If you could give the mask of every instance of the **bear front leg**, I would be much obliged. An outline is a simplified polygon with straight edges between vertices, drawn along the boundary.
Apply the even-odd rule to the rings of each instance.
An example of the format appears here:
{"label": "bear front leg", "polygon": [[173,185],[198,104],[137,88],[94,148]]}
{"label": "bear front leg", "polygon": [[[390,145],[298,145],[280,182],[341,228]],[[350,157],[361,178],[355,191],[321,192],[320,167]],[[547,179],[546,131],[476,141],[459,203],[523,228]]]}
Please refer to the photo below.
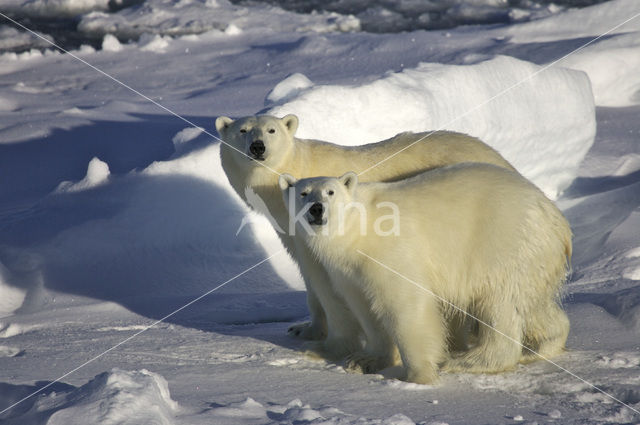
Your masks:
{"label": "bear front leg", "polygon": [[367,374],[376,373],[399,362],[398,351],[393,338],[389,333],[382,322],[374,312],[371,303],[365,294],[360,282],[353,282],[346,278],[342,281],[342,294],[347,301],[351,312],[356,316],[365,336],[365,348],[349,355],[346,360],[347,368]]}
{"label": "bear front leg", "polygon": [[364,374],[372,374],[380,372],[382,370],[399,364],[400,359],[398,351],[392,341],[391,344],[391,348],[384,351],[365,348],[364,350],[357,351],[347,356],[346,361],[347,368]]}
{"label": "bear front leg", "polygon": [[333,302],[325,304],[325,312],[328,326],[326,339],[319,341],[312,341],[304,345],[306,349],[315,353],[326,359],[334,361],[340,360],[353,353],[362,349],[361,342],[361,336],[362,332],[359,323],[351,313],[346,304],[340,299],[336,298]]}
{"label": "bear front leg", "polygon": [[392,337],[381,324],[373,329],[370,328],[364,329],[365,339],[366,340],[364,349],[358,350],[347,356],[346,361],[346,368],[366,374],[370,374],[377,373],[384,369],[398,364],[400,360],[397,348]]}
{"label": "bear front leg", "polygon": [[287,333],[290,336],[306,340],[322,340],[326,338],[327,334],[327,325],[324,311],[313,289],[310,285],[307,285],[307,303],[311,319],[309,322],[305,322],[293,325],[289,327]]}
{"label": "bear front leg", "polygon": [[422,384],[434,384],[439,381],[438,370],[438,364],[444,360],[447,349],[446,328],[437,300],[431,295],[422,291],[418,292],[411,289],[401,288],[406,290],[404,297],[390,298],[395,301],[386,308],[387,325],[389,333],[394,336],[406,373],[406,381]]}
{"label": "bear front leg", "polygon": [[[314,308],[324,312],[323,316],[326,320],[326,338],[316,343],[305,344],[307,348],[330,360],[339,360],[351,353],[360,349],[360,340],[361,330],[357,320],[348,307],[345,301],[334,289],[328,272],[315,258],[309,248],[302,244],[296,244],[296,256],[307,287],[308,294],[313,294],[311,301],[315,303],[310,305],[310,309]],[[312,322],[311,327],[317,326],[312,315]]]}
{"label": "bear front leg", "polygon": [[307,261],[307,251],[304,246],[300,246],[292,235],[279,233],[279,237],[293,259],[297,260],[302,276],[305,285],[307,298],[307,304],[311,321],[291,325],[286,332],[289,336],[306,340],[324,340],[327,335],[327,323],[325,314],[320,301],[315,291],[314,284],[311,280],[313,276],[311,272],[305,273],[305,266],[302,262]]}

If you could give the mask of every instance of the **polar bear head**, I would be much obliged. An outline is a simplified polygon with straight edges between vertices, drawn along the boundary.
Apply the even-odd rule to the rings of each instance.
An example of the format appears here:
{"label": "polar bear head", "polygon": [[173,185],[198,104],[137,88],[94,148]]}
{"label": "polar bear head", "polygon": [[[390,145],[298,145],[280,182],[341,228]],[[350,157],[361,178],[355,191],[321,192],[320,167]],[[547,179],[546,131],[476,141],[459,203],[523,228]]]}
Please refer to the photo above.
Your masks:
{"label": "polar bear head", "polygon": [[282,118],[266,115],[244,117],[236,120],[223,116],[216,118],[216,129],[224,141],[222,149],[230,153],[232,158],[239,164],[258,167],[262,165],[269,167],[276,167],[286,158],[287,154],[293,150],[294,136],[298,126],[298,118],[294,115],[287,115]]}
{"label": "polar bear head", "polygon": [[282,174],[279,178],[279,186],[283,193],[283,199],[289,214],[289,231],[292,235],[296,230],[306,236],[329,235],[335,236],[344,234],[346,225],[348,228],[350,217],[348,213],[349,207],[353,204],[355,191],[358,183],[358,176],[353,172],[348,172],[339,177],[317,177],[298,180],[289,174]]}

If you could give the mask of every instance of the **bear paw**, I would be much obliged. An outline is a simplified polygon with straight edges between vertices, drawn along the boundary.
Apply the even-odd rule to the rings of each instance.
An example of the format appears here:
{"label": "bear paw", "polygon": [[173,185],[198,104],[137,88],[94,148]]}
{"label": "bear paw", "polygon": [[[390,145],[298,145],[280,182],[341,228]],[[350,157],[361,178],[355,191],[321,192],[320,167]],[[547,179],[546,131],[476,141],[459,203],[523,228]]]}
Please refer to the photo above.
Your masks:
{"label": "bear paw", "polygon": [[315,360],[325,360],[329,357],[325,347],[323,341],[311,341],[303,343],[302,350],[304,355]]}
{"label": "bear paw", "polygon": [[306,340],[321,340],[326,337],[325,333],[317,327],[313,326],[312,322],[303,322],[305,323],[296,324],[289,327],[287,333],[289,336]]}
{"label": "bear paw", "polygon": [[376,355],[365,351],[358,351],[347,356],[346,361],[346,365],[348,369],[365,374],[372,374],[388,367],[390,362],[388,360],[385,356]]}
{"label": "bear paw", "polygon": [[516,367],[519,359],[512,360],[505,358],[501,358],[498,356],[488,356],[482,349],[473,349],[459,356],[447,360],[442,367],[442,370],[448,372],[471,373],[497,373],[512,370]]}
{"label": "bear paw", "polygon": [[407,372],[406,381],[418,384],[429,385],[433,385],[439,383],[439,376],[436,368],[432,366],[428,366],[420,369],[420,370],[409,368]]}
{"label": "bear paw", "polygon": [[334,338],[330,339],[326,339],[322,341],[311,341],[304,343],[303,348],[306,355],[316,358],[320,358],[331,361],[338,361],[344,358],[360,348],[355,346],[351,341]]}

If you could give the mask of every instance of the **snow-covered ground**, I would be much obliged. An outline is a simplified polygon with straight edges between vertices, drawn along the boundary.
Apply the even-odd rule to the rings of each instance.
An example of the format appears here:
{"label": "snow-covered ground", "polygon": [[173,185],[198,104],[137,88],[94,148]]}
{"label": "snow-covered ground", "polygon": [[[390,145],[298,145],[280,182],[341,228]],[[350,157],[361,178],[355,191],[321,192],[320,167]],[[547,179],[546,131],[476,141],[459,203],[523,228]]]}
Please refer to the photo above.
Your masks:
{"label": "snow-covered ground", "polygon": [[[214,424],[323,423],[350,424],[640,423],[640,84],[640,4],[635,0],[616,0],[519,24],[385,34],[360,33],[359,18],[327,13],[301,15],[266,6],[235,6],[223,0],[150,1],[108,14],[108,2],[42,1],[28,3],[54,14],[79,6],[81,29],[101,38],[101,49],[85,46],[66,55],[52,50],[0,54],[0,412],[1,424]],[[567,352],[552,363],[537,362],[500,375],[443,374],[440,386],[420,386],[372,375],[348,374],[341,365],[304,357],[301,342],[286,336],[287,327],[306,318],[305,294],[294,263],[285,254],[267,220],[248,211],[233,194],[220,167],[214,117],[250,115],[262,111],[299,114],[301,135],[347,144],[369,143],[405,130],[454,129],[483,137],[558,202],[574,228],[573,275],[566,288],[565,306],[572,323]],[[35,43],[33,37],[6,22],[0,33],[0,46]]]}

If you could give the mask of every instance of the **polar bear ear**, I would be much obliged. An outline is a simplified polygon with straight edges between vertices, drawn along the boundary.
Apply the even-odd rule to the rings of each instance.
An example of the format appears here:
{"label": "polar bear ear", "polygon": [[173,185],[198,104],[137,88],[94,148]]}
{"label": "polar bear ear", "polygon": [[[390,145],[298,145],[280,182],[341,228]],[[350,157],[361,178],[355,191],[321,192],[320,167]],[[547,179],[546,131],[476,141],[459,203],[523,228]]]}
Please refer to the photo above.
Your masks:
{"label": "polar bear ear", "polygon": [[297,183],[297,179],[292,176],[292,175],[286,173],[279,175],[279,178],[278,183],[281,190],[284,191],[295,185]]}
{"label": "polar bear ear", "polygon": [[293,136],[297,130],[299,122],[299,121],[297,116],[293,114],[289,114],[282,118],[282,121],[285,126],[290,134],[291,135]]}
{"label": "polar bear ear", "polygon": [[230,118],[225,116],[221,116],[216,119],[215,123],[216,129],[221,136],[223,132],[226,129],[235,121]]}
{"label": "polar bear ear", "polygon": [[339,182],[345,186],[348,190],[349,192],[353,192],[358,183],[358,177],[356,173],[352,171],[350,171],[338,178]]}

